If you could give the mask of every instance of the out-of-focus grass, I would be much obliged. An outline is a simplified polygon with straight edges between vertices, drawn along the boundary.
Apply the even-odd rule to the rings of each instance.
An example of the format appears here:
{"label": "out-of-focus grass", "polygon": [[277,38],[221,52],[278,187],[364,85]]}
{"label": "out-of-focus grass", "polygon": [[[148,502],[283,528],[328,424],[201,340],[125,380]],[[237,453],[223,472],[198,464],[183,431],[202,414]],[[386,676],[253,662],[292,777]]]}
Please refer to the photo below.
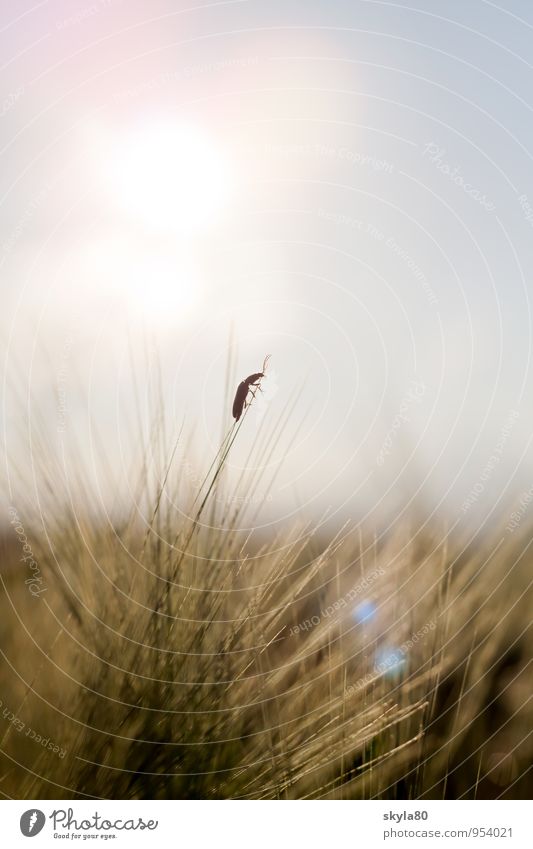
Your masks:
{"label": "out-of-focus grass", "polygon": [[[79,507],[35,516],[28,503],[15,505],[47,589],[35,599],[28,591],[18,538],[8,525],[3,535],[1,648],[2,653],[0,789],[6,796],[30,798],[417,798],[528,797],[528,766],[532,759],[525,627],[530,617],[526,592],[531,568],[527,521],[511,535],[495,520],[490,535],[447,533],[443,525],[425,526],[414,516],[380,535],[352,522],[328,539],[321,528],[296,523],[271,538],[238,531],[243,507],[224,487],[219,457],[200,492],[183,512],[188,484],[182,461],[170,463],[174,449],[158,425],[147,448],[150,458],[132,478],[135,509],[112,520]],[[43,463],[39,473],[53,491],[56,474]],[[261,450],[266,453],[276,435],[275,426]],[[150,516],[148,528],[138,517]]]}

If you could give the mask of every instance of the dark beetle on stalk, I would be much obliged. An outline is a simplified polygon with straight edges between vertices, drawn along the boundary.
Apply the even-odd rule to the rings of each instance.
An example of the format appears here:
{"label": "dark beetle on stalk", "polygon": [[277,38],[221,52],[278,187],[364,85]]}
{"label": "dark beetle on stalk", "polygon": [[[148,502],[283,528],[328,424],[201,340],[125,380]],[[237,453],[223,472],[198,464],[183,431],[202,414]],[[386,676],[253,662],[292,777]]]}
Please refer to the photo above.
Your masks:
{"label": "dark beetle on stalk", "polygon": [[248,393],[250,390],[255,398],[255,393],[250,387],[256,387],[260,389],[260,384],[261,380],[264,376],[266,368],[270,355],[266,355],[261,372],[252,374],[242,381],[238,386],[233,403],[232,414],[236,421],[240,420],[243,410],[247,405],[247,400]]}

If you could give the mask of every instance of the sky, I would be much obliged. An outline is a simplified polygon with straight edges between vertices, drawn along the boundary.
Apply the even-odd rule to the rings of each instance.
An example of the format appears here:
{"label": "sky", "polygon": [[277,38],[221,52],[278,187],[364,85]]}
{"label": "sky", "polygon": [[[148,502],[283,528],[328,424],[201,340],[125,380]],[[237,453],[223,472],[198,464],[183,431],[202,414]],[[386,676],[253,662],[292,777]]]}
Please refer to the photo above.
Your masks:
{"label": "sky", "polygon": [[[136,403],[146,423],[155,415],[145,357],[159,361],[171,442],[182,423],[194,436],[190,454],[199,470],[215,453],[230,415],[224,393],[229,339],[235,347],[234,385],[270,359],[263,393],[248,414],[229,462],[228,480],[236,482],[253,446],[287,413],[282,436],[267,460],[268,473],[256,496],[269,524],[328,511],[338,519],[400,515],[412,504],[456,522],[490,514],[500,504],[518,502],[531,487],[532,390],[530,285],[533,261],[532,77],[533,10],[527,2],[421,2],[233,0],[229,2],[51,2],[9,4],[2,0],[0,30],[2,63],[0,98],[0,260],[4,510],[29,479],[37,500],[44,496],[34,461],[37,432],[52,456],[87,468],[88,494],[96,508],[116,499],[117,481],[128,504]],[[114,485],[103,473],[112,466]]]}

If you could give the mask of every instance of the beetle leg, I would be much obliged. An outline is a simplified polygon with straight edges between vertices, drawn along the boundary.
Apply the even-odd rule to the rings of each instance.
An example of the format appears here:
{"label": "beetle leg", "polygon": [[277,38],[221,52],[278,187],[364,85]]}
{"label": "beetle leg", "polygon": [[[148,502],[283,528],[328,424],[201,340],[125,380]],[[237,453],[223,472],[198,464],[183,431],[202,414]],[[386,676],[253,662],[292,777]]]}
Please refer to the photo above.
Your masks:
{"label": "beetle leg", "polygon": [[[255,398],[257,390],[264,392],[261,388],[259,383],[255,383],[257,384],[250,384],[250,388],[251,400]],[[255,387],[255,391],[251,389],[251,387]],[[251,401],[247,403],[251,403]]]}

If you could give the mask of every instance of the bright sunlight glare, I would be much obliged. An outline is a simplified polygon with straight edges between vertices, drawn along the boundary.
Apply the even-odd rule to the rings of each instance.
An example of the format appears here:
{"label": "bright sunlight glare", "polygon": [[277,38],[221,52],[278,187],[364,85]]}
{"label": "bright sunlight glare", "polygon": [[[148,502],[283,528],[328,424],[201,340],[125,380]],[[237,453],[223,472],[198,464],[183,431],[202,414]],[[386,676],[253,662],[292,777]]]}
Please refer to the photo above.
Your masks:
{"label": "bright sunlight glare", "polygon": [[114,200],[124,210],[150,229],[163,231],[172,230],[184,233],[200,232],[216,220],[228,202],[230,183],[229,167],[222,154],[203,131],[192,125],[175,122],[151,123],[121,136],[114,143],[112,157],[107,157],[106,180]]}

